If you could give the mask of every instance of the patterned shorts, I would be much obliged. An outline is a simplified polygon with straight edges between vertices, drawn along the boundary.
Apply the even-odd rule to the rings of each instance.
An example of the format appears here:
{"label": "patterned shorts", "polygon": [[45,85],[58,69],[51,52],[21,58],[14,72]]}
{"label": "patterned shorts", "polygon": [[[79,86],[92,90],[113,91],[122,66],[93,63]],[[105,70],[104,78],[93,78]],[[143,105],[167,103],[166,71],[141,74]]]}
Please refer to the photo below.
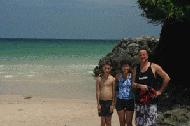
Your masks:
{"label": "patterned shorts", "polygon": [[156,104],[152,104],[146,105],[136,104],[136,125],[139,126],[156,126],[157,112],[157,106]]}

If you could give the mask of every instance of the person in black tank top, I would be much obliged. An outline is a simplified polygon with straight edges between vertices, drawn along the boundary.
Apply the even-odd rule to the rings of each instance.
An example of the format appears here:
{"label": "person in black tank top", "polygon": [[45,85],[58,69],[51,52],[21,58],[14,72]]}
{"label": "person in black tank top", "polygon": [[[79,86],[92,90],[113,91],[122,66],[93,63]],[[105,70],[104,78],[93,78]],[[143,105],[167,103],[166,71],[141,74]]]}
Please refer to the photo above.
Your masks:
{"label": "person in black tank top", "polygon": [[157,102],[157,98],[155,97],[156,95],[156,91],[158,88],[157,82],[155,81],[157,81],[153,72],[152,73],[152,69],[151,67],[152,63],[150,61],[150,65],[146,71],[142,72],[141,72],[140,68],[140,64],[138,65],[136,69],[136,73],[135,82],[141,84],[147,85],[148,89],[144,91],[145,90],[138,89],[137,93],[136,94],[136,103],[141,104],[155,103]]}
{"label": "person in black tank top", "polygon": [[[154,126],[156,125],[157,113],[157,99],[156,97],[162,94],[162,93],[167,86],[169,82],[170,78],[166,72],[157,64],[149,62],[148,59],[148,52],[146,48],[142,48],[139,52],[139,57],[140,63],[136,68],[136,74],[134,78],[135,78],[133,85],[133,87],[136,91],[135,95],[136,107],[136,125],[139,126]],[[157,81],[155,75],[158,74],[162,79],[162,83],[160,89],[158,89]]]}

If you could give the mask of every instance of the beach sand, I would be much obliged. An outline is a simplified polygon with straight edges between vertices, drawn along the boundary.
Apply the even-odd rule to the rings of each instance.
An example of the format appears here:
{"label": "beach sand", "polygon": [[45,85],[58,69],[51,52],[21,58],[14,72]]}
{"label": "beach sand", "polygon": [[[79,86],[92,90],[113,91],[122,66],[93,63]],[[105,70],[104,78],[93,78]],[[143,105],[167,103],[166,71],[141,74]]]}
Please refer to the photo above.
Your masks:
{"label": "beach sand", "polygon": [[[97,114],[96,106],[96,102],[95,101],[85,100],[87,101],[75,99],[68,100],[64,99],[56,99],[44,98],[27,96],[11,95],[0,95],[0,125],[3,126],[96,126],[100,125],[100,119]],[[116,111],[114,109],[114,112],[112,120],[112,126],[119,126],[119,123]]]}

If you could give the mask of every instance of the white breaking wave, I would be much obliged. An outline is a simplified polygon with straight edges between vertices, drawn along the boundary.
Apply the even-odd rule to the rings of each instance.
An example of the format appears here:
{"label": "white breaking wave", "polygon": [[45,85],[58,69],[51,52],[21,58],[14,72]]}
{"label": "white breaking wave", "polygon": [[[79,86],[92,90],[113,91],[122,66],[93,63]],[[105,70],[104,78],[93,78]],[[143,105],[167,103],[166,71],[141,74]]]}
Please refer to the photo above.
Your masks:
{"label": "white breaking wave", "polygon": [[32,75],[25,75],[28,77],[33,77],[35,75],[30,74]]}
{"label": "white breaking wave", "polygon": [[4,78],[13,78],[13,75],[5,75]]}
{"label": "white breaking wave", "polygon": [[91,64],[70,64],[72,65],[68,65],[67,67],[72,68],[77,68],[86,69],[84,68],[88,69],[93,68],[97,65]]}
{"label": "white breaking wave", "polygon": [[88,71],[89,74],[93,74],[93,71]]}

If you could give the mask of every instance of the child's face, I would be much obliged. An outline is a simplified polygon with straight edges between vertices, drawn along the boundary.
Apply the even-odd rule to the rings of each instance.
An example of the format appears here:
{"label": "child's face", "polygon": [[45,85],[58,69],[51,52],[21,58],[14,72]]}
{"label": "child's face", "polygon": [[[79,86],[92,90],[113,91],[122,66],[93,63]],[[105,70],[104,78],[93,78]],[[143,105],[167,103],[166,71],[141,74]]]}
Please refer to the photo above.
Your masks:
{"label": "child's face", "polygon": [[110,74],[111,70],[111,66],[107,64],[106,63],[103,67],[103,72],[106,74]]}
{"label": "child's face", "polygon": [[122,70],[124,74],[129,73],[129,70],[130,68],[128,64],[124,64],[122,67]]}

